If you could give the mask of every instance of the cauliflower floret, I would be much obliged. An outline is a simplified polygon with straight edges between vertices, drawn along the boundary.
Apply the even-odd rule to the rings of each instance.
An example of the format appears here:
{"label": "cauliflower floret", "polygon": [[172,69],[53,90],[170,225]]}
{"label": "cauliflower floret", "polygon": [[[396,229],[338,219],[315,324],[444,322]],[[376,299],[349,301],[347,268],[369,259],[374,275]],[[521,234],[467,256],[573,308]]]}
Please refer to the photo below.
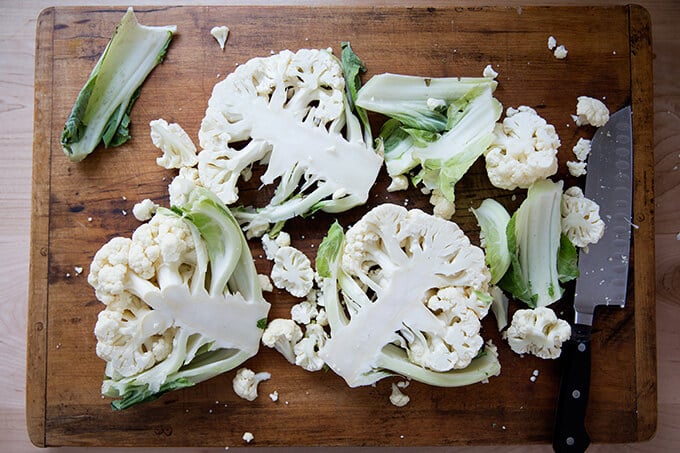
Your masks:
{"label": "cauliflower floret", "polygon": [[599,214],[599,205],[593,201],[585,197],[582,191],[579,187],[575,186],[566,190],[562,196],[561,211],[562,221],[561,219],[562,231],[576,247],[584,248],[591,244],[597,243],[604,233],[604,223]]}
{"label": "cauliflower floret", "polygon": [[586,166],[587,166],[586,162],[582,162],[568,161],[567,166],[569,172],[572,176],[577,177],[583,176],[587,173]]}
{"label": "cauliflower floret", "polygon": [[245,367],[238,370],[232,382],[234,392],[240,397],[249,401],[254,401],[258,396],[258,386],[260,382],[268,380],[271,378],[271,374],[267,372],[262,372],[256,373]]}
{"label": "cauliflower floret", "polygon": [[591,140],[583,138],[579,138],[576,144],[573,148],[573,152],[577,159],[582,162],[586,161],[591,150]]}
{"label": "cauliflower floret", "polygon": [[586,96],[581,96],[577,98],[577,103],[575,123],[579,126],[590,125],[597,127],[604,126],[609,118],[609,110],[603,102],[594,98]]}
{"label": "cauliflower floret", "polygon": [[554,57],[557,59],[565,59],[567,56],[568,52],[565,46],[563,45],[558,45],[554,50]]}
{"label": "cauliflower floret", "polygon": [[521,105],[518,109],[508,108],[503,122],[496,125],[494,142],[485,154],[487,173],[492,184],[497,187],[513,191],[516,187],[527,188],[537,180],[546,178],[556,173],[558,166],[557,151],[561,143],[554,127],[541,118],[534,109]]}
{"label": "cauliflower floret", "polygon": [[517,310],[513,316],[511,324],[507,331],[507,340],[512,350],[518,354],[529,353],[544,359],[554,359],[560,357],[562,343],[569,339],[571,335],[571,326],[565,321],[557,318],[553,310],[547,307],[538,307],[534,309],[525,309]]}
{"label": "cauliflower floret", "polygon": [[151,200],[147,198],[138,203],[135,204],[133,208],[133,214],[136,219],[140,221],[146,221],[152,218],[159,206]]}
{"label": "cauliflower floret", "polygon": [[389,192],[392,192],[406,190],[408,189],[409,183],[408,178],[404,175],[396,175],[391,177],[391,181],[389,185],[386,190]]}
{"label": "cauliflower floret", "polygon": [[269,276],[268,276],[264,274],[258,274],[258,278],[262,291],[268,292],[272,292],[273,290],[273,286]]}
{"label": "cauliflower floret", "polygon": [[262,244],[266,257],[270,260],[274,260],[277,252],[279,248],[291,245],[291,239],[289,234],[283,231],[281,231],[273,240],[269,234],[263,234],[261,240]]}
{"label": "cauliflower floret", "polygon": [[291,318],[299,324],[306,325],[311,323],[311,321],[315,319],[318,314],[318,310],[315,303],[307,300],[294,305],[291,309]]}
{"label": "cauliflower floret", "polygon": [[314,275],[309,258],[296,248],[289,246],[284,246],[277,251],[274,260],[274,265],[271,272],[271,276],[273,283],[277,288],[284,289],[292,295],[296,297],[305,297],[312,288],[314,280]]}
{"label": "cauliflower floret", "polygon": [[265,346],[276,349],[280,353],[291,363],[295,363],[295,356],[294,347],[297,342],[302,339],[303,335],[301,328],[291,319],[276,318],[267,325],[262,337],[262,342]]}
{"label": "cauliflower floret", "polygon": [[164,119],[158,119],[150,122],[151,132],[151,137],[153,144],[163,152],[162,156],[156,159],[157,164],[162,167],[168,169],[195,166],[198,162],[196,147],[186,132],[177,123],[168,124]]}
{"label": "cauliflower floret", "polygon": [[408,404],[410,400],[410,397],[404,394],[396,383],[391,384],[392,391],[389,398],[390,402],[395,406],[402,407]]}
{"label": "cauliflower floret", "polygon": [[498,72],[493,69],[492,65],[489,64],[484,68],[483,73],[483,77],[491,78],[494,79],[498,76]]}
{"label": "cauliflower floret", "polygon": [[442,192],[438,189],[433,189],[429,201],[433,208],[433,215],[440,218],[447,220],[451,219],[451,218],[455,212],[455,203],[447,199]]}
{"label": "cauliflower floret", "polygon": [[324,346],[328,338],[328,336],[323,327],[315,323],[306,325],[304,337],[294,346],[295,360],[295,364],[308,371],[318,371],[322,369],[325,363],[323,359],[319,354],[319,350]]}
{"label": "cauliflower floret", "polygon": [[226,26],[216,26],[211,29],[210,34],[216,39],[220,46],[222,50],[224,49],[228,36],[230,29]]}
{"label": "cauliflower floret", "polygon": [[245,432],[242,437],[243,440],[247,443],[251,443],[254,439],[254,435],[250,432]]}

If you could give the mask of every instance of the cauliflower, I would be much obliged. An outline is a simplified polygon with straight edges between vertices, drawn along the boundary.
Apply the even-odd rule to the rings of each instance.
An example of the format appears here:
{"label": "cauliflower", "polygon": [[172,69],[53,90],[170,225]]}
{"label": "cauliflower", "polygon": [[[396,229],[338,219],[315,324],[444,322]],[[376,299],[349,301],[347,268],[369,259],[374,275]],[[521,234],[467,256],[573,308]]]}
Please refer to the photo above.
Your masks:
{"label": "cauliflower", "polygon": [[328,336],[321,325],[314,323],[306,325],[304,337],[294,346],[295,360],[295,364],[308,371],[318,371],[322,369],[325,363],[319,352],[326,343]]}
{"label": "cauliflower", "polygon": [[494,186],[512,191],[518,187],[527,188],[537,180],[544,179],[556,173],[558,166],[557,151],[561,143],[554,127],[541,118],[534,109],[527,106],[521,106],[517,109],[508,108],[503,122],[496,125],[494,142],[486,152],[485,157],[488,177]]}
{"label": "cauliflower", "polygon": [[334,223],[318,250],[317,270],[321,278],[321,295],[330,327],[330,337],[319,352],[320,358],[352,387],[371,384],[389,375],[400,374],[430,384],[442,386],[458,386],[478,382],[500,372],[500,366],[494,353],[480,354],[484,345],[480,333],[480,319],[487,314],[491,300],[488,291],[490,275],[481,249],[473,245],[455,223],[432,216],[416,209],[409,211],[403,207],[391,204],[382,204],[371,210],[344,234],[341,225]]}
{"label": "cauliflower", "polygon": [[312,320],[316,318],[318,314],[318,310],[315,302],[307,300],[300,303],[294,305],[291,309],[291,319],[299,324],[305,325],[310,324]]}
{"label": "cauliflower", "polygon": [[232,382],[234,392],[240,397],[249,401],[254,401],[258,396],[258,386],[260,382],[271,379],[271,374],[267,372],[254,373],[253,371],[247,368],[240,368],[237,372]]}
{"label": "cauliflower", "polygon": [[88,282],[95,290],[95,296],[107,306],[100,314],[95,328],[98,355],[107,362],[102,392],[106,396],[122,398],[111,403],[116,410],[157,398],[163,392],[193,385],[234,368],[257,353],[262,332],[258,325],[268,315],[269,305],[262,297],[257,275],[247,243],[237,223],[219,200],[203,188],[194,187],[181,197],[186,203],[175,206],[176,212],[161,207],[150,221],[139,226],[129,238],[116,236],[98,250],[91,265]]}
{"label": "cauliflower", "polygon": [[226,26],[215,26],[210,30],[210,34],[216,39],[222,50],[224,49],[228,36],[230,29]]}
{"label": "cauliflower", "polygon": [[135,204],[133,208],[133,214],[136,219],[140,221],[146,221],[152,218],[159,206],[150,199],[145,199],[140,202]]}
{"label": "cauliflower", "polygon": [[389,192],[393,192],[397,191],[408,190],[409,182],[407,177],[403,175],[396,175],[391,177],[391,181],[389,185],[386,190]]}
{"label": "cauliflower", "polygon": [[547,44],[549,50],[554,50],[556,47],[557,46],[556,39],[554,36],[549,36]]}
{"label": "cauliflower", "polygon": [[582,162],[586,161],[591,150],[591,140],[585,139],[580,137],[576,144],[573,148],[573,154],[577,157],[578,161]]}
{"label": "cauliflower", "polygon": [[291,363],[295,364],[295,356],[294,347],[297,342],[302,339],[303,335],[301,328],[291,319],[286,319],[278,318],[271,321],[267,326],[262,336],[262,343],[268,347],[276,349],[280,353]]}
{"label": "cauliflower", "polygon": [[271,276],[273,283],[277,288],[284,289],[292,295],[296,297],[305,297],[312,288],[314,281],[314,275],[309,258],[296,248],[289,246],[283,246],[277,251],[274,260],[274,265],[271,272]]}
{"label": "cauliflower", "polygon": [[554,57],[557,59],[564,59],[567,57],[568,51],[564,45],[558,45],[554,50]]}
{"label": "cauliflower", "polygon": [[565,321],[557,318],[553,310],[547,307],[539,307],[534,309],[524,309],[518,310],[514,313],[511,324],[506,333],[508,342],[512,350],[518,354],[529,353],[544,359],[554,359],[560,357],[562,343],[568,340],[571,335],[571,326]]}
{"label": "cauliflower", "polygon": [[566,190],[563,195],[561,203],[561,221],[562,231],[576,247],[584,248],[591,244],[597,243],[604,234],[604,223],[600,217],[598,204],[591,200],[585,197],[582,191],[579,187],[575,186]]}
{"label": "cauliflower", "polygon": [[578,126],[591,125],[597,127],[603,126],[609,120],[609,111],[605,104],[600,100],[585,96],[581,96],[577,98],[577,104],[575,122]]}
{"label": "cauliflower", "polygon": [[407,405],[410,401],[410,397],[404,394],[400,389],[396,383],[392,383],[391,388],[392,390],[389,399],[391,403],[395,406],[400,407]]}
{"label": "cauliflower", "polygon": [[483,73],[483,77],[488,78],[494,79],[498,76],[498,72],[493,69],[492,65],[489,64],[484,68]]}
{"label": "cauliflower", "polygon": [[264,234],[261,239],[264,252],[268,260],[274,260],[276,254],[279,248],[291,245],[291,239],[289,234],[283,231],[280,231],[274,240],[269,234]]}
{"label": "cauliflower", "polygon": [[446,198],[443,194],[439,189],[434,189],[431,194],[429,201],[433,208],[433,215],[440,218],[447,220],[451,219],[451,218],[455,212],[455,203]]}
{"label": "cauliflower", "polygon": [[151,137],[153,144],[163,152],[162,156],[156,159],[157,164],[162,167],[168,169],[186,167],[194,167],[198,162],[195,146],[186,132],[177,123],[168,124],[164,119],[158,119],[150,122],[151,132]]}
{"label": "cauliflower", "polygon": [[264,187],[279,182],[267,206],[235,208],[234,214],[246,232],[254,236],[263,234],[272,225],[313,211],[340,212],[364,203],[382,165],[382,156],[372,148],[372,140],[367,140],[359,120],[353,115],[345,90],[346,85],[340,61],[328,50],[302,49],[294,53],[288,50],[267,57],[255,58],[241,65],[214,87],[199,133],[200,144],[203,149],[198,156],[198,168],[202,184],[215,192],[224,203],[233,204],[239,199],[237,182],[250,176],[250,168],[259,162],[267,167],[260,179]]}
{"label": "cauliflower", "polygon": [[568,161],[567,166],[569,172],[572,176],[577,177],[584,176],[587,172],[586,166],[587,166],[586,162],[582,162]]}

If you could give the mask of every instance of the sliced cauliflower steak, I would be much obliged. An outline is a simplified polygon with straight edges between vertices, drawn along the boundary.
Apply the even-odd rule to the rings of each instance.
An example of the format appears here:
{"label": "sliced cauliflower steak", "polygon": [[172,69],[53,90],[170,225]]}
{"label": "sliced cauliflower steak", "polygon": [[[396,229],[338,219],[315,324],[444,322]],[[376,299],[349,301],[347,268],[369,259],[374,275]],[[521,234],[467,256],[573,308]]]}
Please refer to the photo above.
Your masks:
{"label": "sliced cauliflower steak", "polygon": [[201,183],[215,192],[226,205],[238,201],[238,181],[249,177],[252,166],[257,163],[268,165],[260,179],[264,185],[278,184],[273,197],[267,206],[241,208],[233,212],[245,230],[259,236],[272,224],[319,209],[329,212],[340,212],[365,202],[382,164],[382,157],[374,151],[370,143],[365,143],[359,120],[352,114],[345,93],[345,82],[341,65],[329,50],[302,49],[295,53],[286,50],[266,58],[255,58],[240,66],[224,80],[215,86],[199,132],[201,150],[198,165]]}
{"label": "sliced cauliflower steak", "polygon": [[485,265],[483,251],[472,244],[456,224],[414,209],[410,211],[398,205],[384,204],[371,210],[349,230],[343,240],[341,227],[334,225],[319,251],[317,266],[323,278],[321,290],[331,332],[319,354],[329,367],[345,379],[349,386],[369,385],[391,374],[402,374],[433,385],[454,386],[478,382],[501,371],[494,353],[482,354],[483,364],[470,365],[482,349],[484,343],[480,334],[480,319],[487,314],[491,300],[488,291],[490,273]]}

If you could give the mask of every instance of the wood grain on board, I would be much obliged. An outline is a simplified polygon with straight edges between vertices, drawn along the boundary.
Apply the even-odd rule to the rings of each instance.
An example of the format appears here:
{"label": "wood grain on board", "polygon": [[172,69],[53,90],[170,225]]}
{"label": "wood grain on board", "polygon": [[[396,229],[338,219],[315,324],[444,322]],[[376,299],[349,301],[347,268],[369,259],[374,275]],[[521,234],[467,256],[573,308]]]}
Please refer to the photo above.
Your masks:
{"label": "wood grain on board", "polygon": [[[505,106],[531,105],[555,127],[561,138],[559,177],[569,186],[583,182],[567,175],[565,162],[574,158],[570,150],[580,136],[590,138],[595,130],[575,127],[571,118],[579,95],[602,98],[612,112],[632,103],[634,112],[635,178],[633,249],[627,308],[600,309],[593,332],[593,377],[587,424],[594,442],[631,442],[650,438],[656,428],[656,397],[651,50],[649,18],[641,7],[605,7],[448,8],[238,7],[172,7],[135,10],[141,23],[152,25],[178,24],[178,31],[165,60],[149,77],[132,112],[132,140],[120,148],[100,149],[79,164],[68,162],[59,145],[61,130],[76,97],[125,8],[58,7],[45,10],[39,18],[37,36],[31,273],[28,327],[27,416],[30,437],[36,445],[145,446],[220,446],[240,444],[244,431],[253,431],[258,446],[341,445],[466,445],[550,442],[559,376],[559,362],[515,355],[500,338],[491,315],[484,322],[484,335],[498,344],[503,373],[485,384],[447,390],[413,382],[406,390],[412,401],[403,409],[390,405],[390,379],[371,387],[350,389],[332,372],[309,373],[288,364],[280,354],[266,348],[244,365],[256,371],[270,371],[272,379],[259,385],[261,396],[252,403],[239,399],[230,388],[234,371],[142,406],[114,413],[100,394],[104,363],[95,356],[94,324],[101,307],[85,277],[95,251],[115,235],[129,236],[139,224],[130,213],[135,202],[148,198],[167,206],[167,186],[174,174],[157,166],[147,123],[159,117],[182,125],[194,141],[213,86],[240,63],[284,49],[339,47],[347,39],[369,68],[365,78],[383,71],[428,76],[478,76],[489,63],[499,72],[496,96]],[[386,193],[388,179],[383,171],[367,205],[338,216],[319,214],[311,220],[291,220],[286,227],[294,245],[312,257],[327,228],[336,219],[348,226],[371,207],[387,201],[430,210],[426,197],[417,191]],[[523,191],[510,192],[492,188],[480,160],[456,187],[457,207],[454,219],[476,243],[479,229],[468,209],[493,196],[513,211],[524,197]],[[281,291],[273,291],[271,318],[286,316],[295,299]],[[244,203],[267,204],[255,178],[241,192]],[[209,33],[212,26],[225,24],[232,29],[224,52]],[[556,60],[546,46],[551,34],[569,49],[568,59]],[[260,273],[271,270],[256,239],[250,243]],[[566,300],[555,307],[564,318],[571,316]],[[276,389],[281,395],[277,403],[266,396]],[[529,380],[534,370],[541,371],[536,382]],[[86,270],[77,276],[75,266]]]}

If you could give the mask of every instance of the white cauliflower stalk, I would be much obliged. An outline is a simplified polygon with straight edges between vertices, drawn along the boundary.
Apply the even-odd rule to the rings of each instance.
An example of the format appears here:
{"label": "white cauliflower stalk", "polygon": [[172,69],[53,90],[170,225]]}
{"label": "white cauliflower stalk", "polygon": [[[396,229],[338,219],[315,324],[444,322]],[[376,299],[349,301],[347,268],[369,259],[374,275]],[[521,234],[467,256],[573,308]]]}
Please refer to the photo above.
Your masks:
{"label": "white cauliflower stalk", "polygon": [[409,211],[401,206],[384,204],[371,210],[345,234],[339,224],[334,224],[319,248],[316,263],[321,279],[321,295],[330,327],[330,337],[320,351],[320,357],[352,387],[371,384],[390,375],[399,374],[427,383],[440,386],[459,386],[481,381],[500,372],[500,366],[494,353],[485,350],[480,332],[480,319],[487,314],[491,300],[488,291],[490,275],[481,249],[472,244],[456,224],[416,210]]}
{"label": "white cauliflower stalk", "polygon": [[547,307],[538,307],[534,309],[524,309],[518,310],[514,313],[511,324],[506,333],[508,342],[512,350],[518,354],[529,353],[543,359],[556,359],[561,355],[561,345],[571,337],[571,326],[565,321],[557,318],[553,310]]}
{"label": "white cauliflower stalk", "polygon": [[97,352],[107,363],[102,394],[119,399],[112,402],[113,409],[122,409],[151,400],[168,391],[193,385],[234,368],[257,353],[262,331],[259,326],[268,314],[269,304],[263,299],[257,275],[247,243],[236,221],[220,201],[207,190],[196,187],[183,195],[185,203],[174,207],[176,212],[161,207],[151,220],[135,229],[132,238],[118,237],[112,239],[96,252],[87,281],[94,287],[96,297],[107,306],[99,316],[95,330],[98,341]]}
{"label": "white cauliflower stalk", "polygon": [[579,187],[575,186],[566,190],[563,194],[561,204],[561,219],[562,231],[576,247],[584,248],[591,244],[597,243],[603,237],[605,225],[599,214],[599,205],[595,202],[585,197],[582,191]]}
{"label": "white cauliflower stalk", "polygon": [[272,377],[269,372],[261,372],[257,373],[247,368],[240,368],[237,372],[232,382],[232,387],[235,393],[240,397],[246,400],[253,401],[258,397],[258,386],[260,382],[268,380]]}
{"label": "white cauliflower stalk", "polygon": [[238,200],[238,181],[249,177],[251,167],[258,163],[268,166],[260,179],[264,186],[279,184],[267,206],[241,208],[233,211],[244,230],[260,236],[272,225],[294,217],[316,211],[340,212],[364,203],[382,165],[382,157],[373,150],[371,141],[365,139],[361,124],[351,111],[350,103],[345,93],[345,81],[340,61],[328,50],[302,49],[294,53],[286,50],[269,57],[255,58],[242,65],[215,86],[199,132],[200,145],[204,149],[199,154],[199,173],[202,184],[215,192],[224,203],[231,204]]}
{"label": "white cauliflower stalk", "polygon": [[604,126],[609,118],[609,110],[603,102],[594,98],[586,96],[581,96],[577,98],[576,115],[574,119],[577,126],[591,125],[597,127]]}
{"label": "white cauliflower stalk", "polygon": [[274,264],[272,268],[271,275],[273,283],[277,288],[284,289],[292,295],[296,297],[304,297],[311,291],[314,281],[314,272],[311,266],[311,262],[303,252],[291,246],[285,246],[278,249],[274,258]]}
{"label": "white cauliflower stalk", "polygon": [[509,190],[513,190],[517,188],[529,188],[536,180],[544,179],[556,173],[558,166],[557,152],[561,143],[554,127],[546,122],[535,110],[527,106],[521,106],[516,109],[508,107],[504,121],[496,125],[494,142],[485,153],[487,173],[492,184],[496,187]]}
{"label": "white cauliflower stalk", "polygon": [[177,123],[168,124],[164,119],[158,119],[150,122],[151,133],[150,133],[153,144],[163,152],[162,156],[156,159],[157,164],[162,167],[168,169],[175,169],[183,167],[193,167],[198,163],[197,152],[196,148],[188,134]]}

